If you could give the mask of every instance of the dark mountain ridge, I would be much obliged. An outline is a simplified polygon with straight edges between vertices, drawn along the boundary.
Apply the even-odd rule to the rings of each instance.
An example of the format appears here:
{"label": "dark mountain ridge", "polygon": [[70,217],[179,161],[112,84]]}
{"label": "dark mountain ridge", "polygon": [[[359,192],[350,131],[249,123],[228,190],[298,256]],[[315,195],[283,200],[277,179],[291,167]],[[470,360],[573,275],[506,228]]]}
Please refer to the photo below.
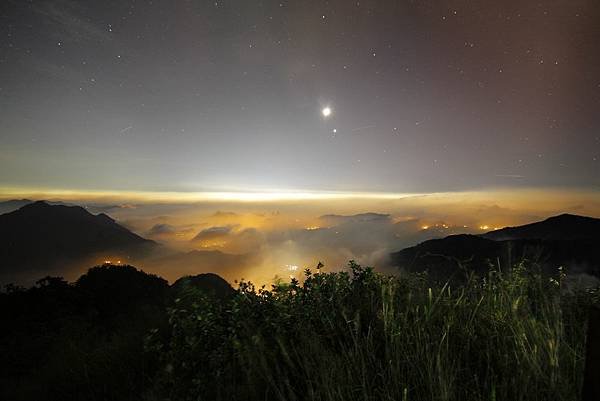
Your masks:
{"label": "dark mountain ridge", "polygon": [[176,294],[181,295],[185,293],[185,291],[200,291],[206,294],[222,299],[226,299],[232,296],[235,292],[232,286],[224,279],[220,276],[214,273],[204,273],[192,276],[185,276],[180,278],[173,283],[171,287],[172,291]]}
{"label": "dark mountain ridge", "polygon": [[51,205],[43,201],[38,201],[26,205],[15,211],[0,215],[0,272],[2,276],[30,271],[51,270],[54,266],[75,261],[82,257],[104,252],[120,253],[124,256],[138,256],[151,250],[158,245],[154,242],[143,238],[121,226],[108,216],[104,214],[93,215],[83,208],[78,206]]}
{"label": "dark mountain ridge", "polygon": [[479,235],[454,235],[439,239],[433,239],[391,254],[392,265],[411,271],[428,271],[435,277],[444,279],[462,272],[475,271],[482,274],[492,266],[498,269],[508,269],[523,260],[533,261],[539,265],[542,270],[550,274],[556,273],[561,266],[571,273],[583,273],[600,277],[600,219],[589,217],[566,214],[562,214],[542,221],[515,227],[509,227]]}
{"label": "dark mountain ridge", "polygon": [[576,240],[587,239],[592,240],[600,237],[600,219],[584,216],[568,214],[562,214],[545,219],[545,220],[515,227],[507,227],[499,230],[495,230],[481,235],[481,237],[494,240],[540,239],[541,240]]}
{"label": "dark mountain ridge", "polygon": [[34,202],[33,200],[27,199],[11,199],[4,201],[0,201],[0,215],[6,213],[14,211],[26,205]]}

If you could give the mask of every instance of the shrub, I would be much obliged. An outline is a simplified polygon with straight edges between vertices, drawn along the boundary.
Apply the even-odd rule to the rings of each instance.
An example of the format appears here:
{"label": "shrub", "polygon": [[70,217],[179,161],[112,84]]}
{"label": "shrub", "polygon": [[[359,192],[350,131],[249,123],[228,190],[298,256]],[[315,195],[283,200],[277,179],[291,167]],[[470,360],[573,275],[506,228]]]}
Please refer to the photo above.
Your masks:
{"label": "shrub", "polygon": [[578,398],[583,372],[586,314],[589,304],[598,303],[598,290],[565,291],[561,288],[564,275],[552,280],[536,271],[535,267],[522,264],[508,273],[491,271],[484,277],[470,276],[466,283],[454,288],[448,283],[432,283],[425,274],[411,274],[400,277],[384,276],[350,261],[348,271],[330,273],[306,271],[303,282],[278,283],[269,289],[259,288],[248,282],[240,283],[236,294],[230,300],[218,300],[199,293],[177,302],[169,310],[169,333],[155,331],[147,340],[147,351],[159,354],[161,366],[153,393],[153,398],[179,400],[552,400],[574,400]]}

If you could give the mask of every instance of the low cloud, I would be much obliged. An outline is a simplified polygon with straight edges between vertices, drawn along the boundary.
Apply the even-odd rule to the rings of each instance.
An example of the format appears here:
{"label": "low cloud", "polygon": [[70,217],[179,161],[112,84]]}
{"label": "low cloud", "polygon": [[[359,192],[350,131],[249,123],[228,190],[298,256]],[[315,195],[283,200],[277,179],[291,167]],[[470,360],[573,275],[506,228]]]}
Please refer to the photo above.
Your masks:
{"label": "low cloud", "polygon": [[193,241],[212,241],[227,237],[237,225],[229,225],[227,226],[215,226],[204,229],[199,232],[193,239]]}
{"label": "low cloud", "polygon": [[[257,202],[137,203],[135,208],[119,207],[110,210],[109,215],[134,232],[163,244],[160,254],[143,260],[131,261],[142,268],[172,280],[183,274],[194,274],[202,272],[215,272],[231,280],[245,278],[258,283],[268,283],[276,276],[286,278],[300,273],[305,267],[314,267],[320,261],[330,270],[342,269],[350,259],[386,272],[395,272],[388,264],[388,254],[430,239],[461,233],[481,233],[506,226],[520,225],[571,210],[578,205],[584,205],[576,213],[594,216],[600,215],[600,203],[590,195],[571,196],[541,191],[531,192],[510,192],[435,194],[384,200],[332,200],[285,202]],[[118,202],[112,201],[106,205],[126,205],[130,200],[124,199]],[[79,203],[74,199],[69,199],[69,203]]]}
{"label": "low cloud", "polygon": [[175,227],[169,224],[162,223],[160,224],[156,224],[153,226],[146,233],[147,236],[152,237],[166,235],[171,235],[175,233],[176,231]]}

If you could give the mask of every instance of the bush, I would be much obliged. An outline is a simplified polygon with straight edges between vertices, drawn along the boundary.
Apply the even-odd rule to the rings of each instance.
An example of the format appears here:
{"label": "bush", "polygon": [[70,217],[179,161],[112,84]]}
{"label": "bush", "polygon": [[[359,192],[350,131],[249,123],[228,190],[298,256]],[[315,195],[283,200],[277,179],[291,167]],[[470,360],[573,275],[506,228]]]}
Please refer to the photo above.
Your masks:
{"label": "bush", "polygon": [[243,281],[231,300],[216,300],[199,293],[177,302],[169,310],[169,333],[161,335],[156,331],[148,338],[147,351],[158,354],[161,362],[153,395],[157,399],[184,400],[566,400],[577,400],[582,379],[587,308],[598,301],[598,291],[566,291],[561,288],[564,275],[551,279],[522,264],[509,274],[491,271],[484,277],[470,276],[466,283],[456,288],[444,283],[432,284],[425,274],[411,274],[400,278],[384,276],[350,261],[348,272],[327,273],[306,271],[303,282],[278,283],[268,290]]}
{"label": "bush", "polygon": [[143,338],[150,329],[166,324],[165,306],[169,288],[165,280],[138,270],[130,266],[113,266],[105,265],[92,268],[75,283],[70,284],[60,278],[48,277],[39,281],[35,287],[26,289],[10,286],[5,293],[0,293],[0,312],[7,323],[0,334],[0,400],[139,400],[157,370],[154,355],[145,352]]}

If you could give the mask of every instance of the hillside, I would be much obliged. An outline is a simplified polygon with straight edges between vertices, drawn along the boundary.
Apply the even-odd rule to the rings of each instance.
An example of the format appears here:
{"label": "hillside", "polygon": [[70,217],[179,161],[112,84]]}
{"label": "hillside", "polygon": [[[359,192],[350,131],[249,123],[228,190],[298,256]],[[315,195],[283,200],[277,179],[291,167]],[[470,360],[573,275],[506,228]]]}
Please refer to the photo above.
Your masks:
{"label": "hillside", "polygon": [[564,214],[535,223],[493,231],[480,235],[455,235],[427,241],[391,254],[392,265],[411,271],[428,271],[435,277],[442,279],[471,271],[484,272],[491,266],[501,269],[506,269],[523,260],[527,260],[535,263],[548,273],[556,273],[561,266],[575,274],[586,273],[600,278],[600,219]]}
{"label": "hillside", "polygon": [[600,219],[590,217],[567,214],[561,214],[542,221],[515,227],[508,227],[486,233],[480,236],[485,238],[498,241],[503,240],[534,239],[547,240],[592,240],[600,238]]}
{"label": "hillside", "polygon": [[0,216],[0,273],[3,279],[26,272],[37,272],[38,277],[42,272],[51,271],[55,266],[76,261],[81,258],[103,253],[107,253],[126,257],[142,255],[157,246],[154,242],[143,238],[121,226],[108,216],[104,214],[93,215],[80,206],[51,205],[43,201],[39,201],[26,205],[15,211]]}

